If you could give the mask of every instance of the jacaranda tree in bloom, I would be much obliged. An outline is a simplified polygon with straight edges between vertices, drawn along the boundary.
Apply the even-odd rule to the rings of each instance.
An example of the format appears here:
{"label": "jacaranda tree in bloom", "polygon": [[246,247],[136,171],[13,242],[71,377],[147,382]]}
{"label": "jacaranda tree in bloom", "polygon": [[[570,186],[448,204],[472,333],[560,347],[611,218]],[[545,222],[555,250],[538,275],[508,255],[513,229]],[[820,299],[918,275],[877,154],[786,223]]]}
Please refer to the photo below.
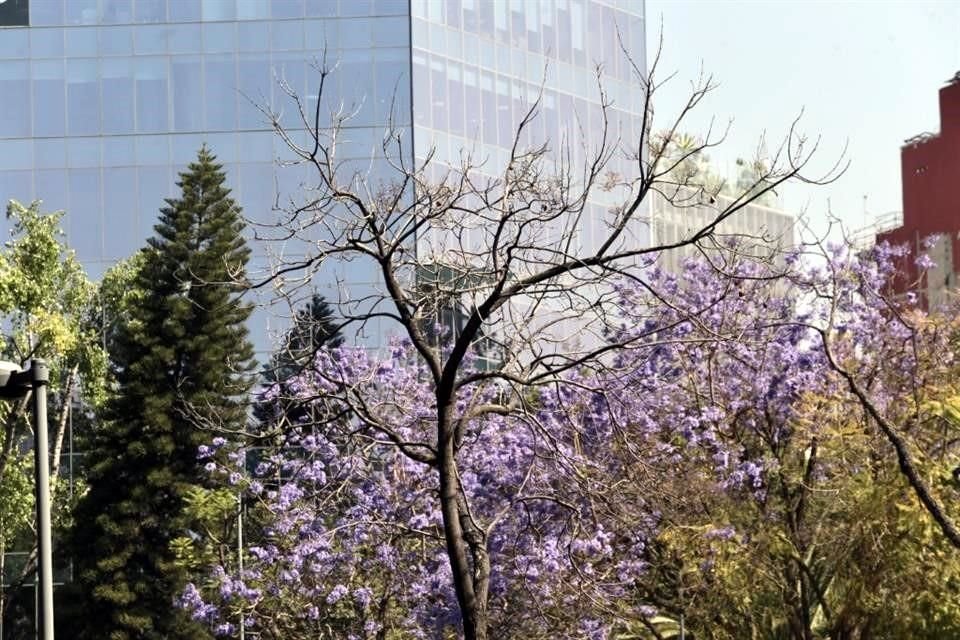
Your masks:
{"label": "jacaranda tree in bloom", "polygon": [[[403,448],[363,433],[362,417],[341,430],[321,432],[308,423],[292,431],[285,447],[262,460],[251,474],[244,473],[244,452],[220,450],[222,440],[200,451],[213,477],[235,487],[257,511],[252,518],[264,524],[242,570],[218,564],[210,573],[214,590],[203,594],[203,584],[188,589],[182,602],[219,634],[230,635],[241,619],[265,637],[378,637],[387,630],[409,637],[433,638],[456,633],[459,617],[435,497],[438,487],[427,466],[402,452]],[[490,595],[492,623],[504,637],[550,637],[564,629],[599,630],[628,593],[642,566],[644,543],[656,525],[656,517],[639,495],[630,500],[604,500],[602,490],[630,470],[616,454],[604,405],[566,390],[531,400],[530,415],[488,416],[467,421],[461,479],[472,500],[473,516],[486,522],[491,557]],[[345,391],[370,420],[389,421],[396,433],[413,447],[434,429],[425,372],[417,365],[409,344],[398,341],[383,359],[371,358],[365,350],[341,348],[319,353],[313,369],[296,378],[296,394],[306,403]],[[479,385],[460,394],[456,412],[464,416],[493,399],[494,388]],[[587,430],[578,428],[589,421],[597,423]]]}
{"label": "jacaranda tree in bloom", "polygon": [[[672,140],[685,128],[682,121],[714,87],[709,77],[700,78],[676,118],[661,125],[652,107],[659,86],[656,55],[643,70],[625,53],[622,62],[644,94],[627,115],[604,90],[604,69],[597,68],[597,105],[585,140],[582,116],[571,109],[552,110],[550,95],[519,97],[498,128],[515,134],[493,157],[484,149],[432,152],[427,139],[411,153],[409,130],[399,110],[389,121],[370,162],[354,161],[350,107],[324,93],[332,68],[320,64],[315,95],[298,100],[286,117],[265,110],[296,161],[305,188],[289,194],[285,210],[258,225],[258,236],[279,244],[269,277],[256,284],[295,304],[313,285],[339,283],[328,298],[346,341],[367,339],[382,347],[389,330],[402,337],[404,367],[418,373],[416,395],[402,395],[370,408],[381,381],[354,378],[357,372],[396,366],[392,361],[361,367],[344,354],[316,370],[345,379],[328,390],[316,429],[325,435],[334,416],[350,424],[364,443],[334,443],[339,449],[370,451],[371,464],[388,474],[414,474],[419,485],[435,488],[421,495],[442,524],[429,532],[442,537],[451,593],[456,595],[458,626],[467,640],[484,640],[504,634],[521,595],[530,601],[541,622],[516,622],[516,628],[556,629],[580,600],[609,613],[619,582],[616,565],[590,568],[574,552],[564,574],[569,593],[543,598],[533,589],[506,592],[498,583],[508,571],[526,571],[523,561],[508,567],[502,551],[505,540],[537,557],[552,534],[535,529],[557,527],[561,542],[624,535],[631,545],[646,534],[638,519],[619,514],[625,508],[645,510],[622,493],[637,491],[623,469],[607,470],[605,464],[623,465],[602,437],[595,447],[589,435],[600,428],[557,431],[549,404],[586,416],[597,412],[589,389],[599,392],[616,352],[643,342],[640,336],[617,339],[618,299],[611,285],[622,276],[644,282],[643,265],[660,250],[710,248],[723,224],[755,200],[789,180],[830,181],[838,171],[813,180],[803,175],[815,147],[793,128],[763,161],[755,185],[737,197],[716,199],[716,187],[677,167],[720,142],[708,134],[674,154]],[[672,207],[699,207],[697,222],[649,244],[649,214],[654,199]],[[533,467],[530,477],[505,474],[511,467],[482,466],[479,456],[488,455],[486,438],[521,443]],[[519,510],[527,514],[527,537],[502,523]],[[491,478],[505,484],[491,497]],[[290,112],[302,120],[288,129]],[[549,504],[556,517],[540,514]],[[650,140],[655,129],[668,132]]]}
{"label": "jacaranda tree in bloom", "polygon": [[[956,452],[944,447],[942,402],[953,395],[941,384],[954,365],[950,330],[884,295],[890,249],[860,257],[831,246],[814,265],[794,253],[779,261],[746,259],[735,252],[710,254],[711,261],[690,262],[679,277],[649,269],[642,287],[629,279],[616,286],[621,322],[609,339],[632,346],[618,351],[603,371],[571,370],[561,383],[528,394],[522,413],[478,413],[476,409],[496,401],[496,385],[463,386],[454,407],[463,423],[458,476],[470,500],[470,517],[485,524],[489,553],[489,622],[501,638],[614,637],[620,634],[659,633],[656,626],[684,618],[707,637],[730,638],[779,627],[790,638],[848,631],[868,618],[867,577],[835,555],[896,525],[900,504],[938,527],[952,522],[943,506],[948,487],[924,479],[947,474],[957,461]],[[347,424],[301,422],[286,443],[247,473],[243,451],[227,450],[220,440],[198,452],[210,473],[254,505],[261,526],[240,567],[220,562],[183,594],[182,604],[216,633],[230,636],[241,623],[265,637],[443,637],[459,633],[460,620],[435,497],[439,486],[418,451],[436,428],[428,377],[409,344],[399,340],[383,358],[355,348],[319,352],[313,367],[288,384],[304,404],[337,397],[352,418]],[[922,484],[908,474],[887,429],[910,445],[908,456]],[[893,560],[897,545],[888,541],[870,548]],[[868,510],[870,497],[889,499],[891,508]],[[849,450],[838,444],[840,426],[849,430]],[[860,505],[846,518],[841,506],[852,498]],[[879,489],[856,492],[870,478]],[[391,424],[389,438],[375,427]],[[869,513],[873,521],[850,521]]]}

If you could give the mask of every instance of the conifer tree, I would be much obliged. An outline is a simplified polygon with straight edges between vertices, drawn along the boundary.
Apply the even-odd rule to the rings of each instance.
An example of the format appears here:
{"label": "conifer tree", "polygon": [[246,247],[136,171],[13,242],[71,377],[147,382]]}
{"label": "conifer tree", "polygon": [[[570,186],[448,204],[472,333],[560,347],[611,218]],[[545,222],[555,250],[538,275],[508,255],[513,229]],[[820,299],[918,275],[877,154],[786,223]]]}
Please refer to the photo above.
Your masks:
{"label": "conifer tree", "polygon": [[279,412],[287,417],[288,421],[297,410],[295,404],[286,398],[291,395],[286,388],[286,382],[302,373],[305,367],[309,367],[320,348],[331,349],[343,345],[343,337],[333,311],[322,295],[314,293],[306,305],[295,313],[292,325],[282,338],[280,349],[273,354],[268,365],[262,370],[262,381],[267,386],[277,384],[280,388],[275,398],[269,401],[257,403],[254,407],[254,416],[261,425],[280,422],[276,414],[279,402]]}
{"label": "conifer tree", "polygon": [[202,638],[206,635],[173,604],[185,581],[175,565],[169,542],[190,528],[183,515],[183,497],[189,488],[204,481],[197,459],[198,446],[214,437],[205,426],[241,427],[246,419],[245,397],[253,383],[253,351],[244,326],[252,307],[240,300],[249,250],[244,239],[239,207],[229,196],[222,167],[205,146],[180,178],[181,196],[167,200],[134,280],[139,303],[117,327],[110,354],[116,383],[88,458],[89,490],[78,508],[72,544],[85,628],[76,632],[80,637],[112,640]]}

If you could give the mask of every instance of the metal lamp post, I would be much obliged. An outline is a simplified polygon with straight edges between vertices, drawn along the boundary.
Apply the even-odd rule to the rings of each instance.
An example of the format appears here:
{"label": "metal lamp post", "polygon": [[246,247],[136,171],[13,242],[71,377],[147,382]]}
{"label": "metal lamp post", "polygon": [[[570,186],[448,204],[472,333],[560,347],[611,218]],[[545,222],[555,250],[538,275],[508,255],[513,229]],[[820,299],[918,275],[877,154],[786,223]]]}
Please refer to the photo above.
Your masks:
{"label": "metal lamp post", "polygon": [[36,512],[38,539],[38,569],[41,602],[38,627],[40,640],[54,640],[52,558],[50,501],[47,405],[47,387],[49,380],[49,370],[44,360],[32,359],[30,369],[24,370],[12,362],[0,361],[0,398],[16,399],[25,397],[27,393],[32,391],[35,441],[34,445]]}

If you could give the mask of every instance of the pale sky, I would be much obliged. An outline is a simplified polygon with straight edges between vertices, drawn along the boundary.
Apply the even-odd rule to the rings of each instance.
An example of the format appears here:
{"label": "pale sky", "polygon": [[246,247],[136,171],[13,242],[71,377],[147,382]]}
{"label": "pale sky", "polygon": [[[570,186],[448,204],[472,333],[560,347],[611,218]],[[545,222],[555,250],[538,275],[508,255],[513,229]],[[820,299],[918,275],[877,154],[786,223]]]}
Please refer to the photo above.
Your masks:
{"label": "pale sky", "polygon": [[663,21],[662,72],[677,72],[677,77],[666,86],[655,105],[658,127],[666,126],[665,113],[675,114],[702,66],[720,85],[701,105],[686,131],[703,134],[712,115],[721,124],[734,119],[726,144],[709,154],[719,170],[735,177],[735,158],[752,154],[765,131],[771,150],[786,134],[791,120],[804,109],[800,127],[811,139],[822,138],[811,173],[818,174],[834,162],[846,143],[851,167],[836,183],[824,187],[794,186],[780,191],[782,207],[795,213],[804,209],[817,228],[823,228],[829,201],[833,214],[854,228],[864,225],[864,196],[869,217],[902,208],[900,180],[900,147],[905,139],[925,131],[939,131],[938,91],[960,68],[960,1],[920,2],[864,2],[677,0],[646,0],[648,57],[652,57]]}

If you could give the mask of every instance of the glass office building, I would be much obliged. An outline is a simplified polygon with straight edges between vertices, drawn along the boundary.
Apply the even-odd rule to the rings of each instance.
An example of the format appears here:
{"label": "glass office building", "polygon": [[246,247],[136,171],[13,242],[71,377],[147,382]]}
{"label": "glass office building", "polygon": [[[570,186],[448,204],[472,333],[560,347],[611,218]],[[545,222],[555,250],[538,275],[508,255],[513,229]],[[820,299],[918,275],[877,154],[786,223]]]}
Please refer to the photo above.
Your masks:
{"label": "glass office building", "polygon": [[[45,210],[64,209],[67,238],[90,275],[97,279],[110,264],[133,253],[149,236],[163,198],[176,192],[175,177],[205,141],[224,163],[235,195],[249,217],[267,222],[285,202],[301,200],[313,180],[306,166],[281,166],[292,156],[273,132],[263,109],[276,111],[292,130],[302,126],[288,90],[302,96],[308,109],[314,107],[319,76],[314,67],[324,55],[339,66],[331,78],[329,107],[339,104],[352,111],[340,153],[375,177],[390,171],[374,153],[390,115],[416,148],[405,147],[421,158],[435,145],[439,161],[457,159],[460,148],[472,146],[495,162],[503,160],[515,123],[543,85],[543,111],[532,137],[545,139],[576,135],[575,113],[588,136],[600,116],[594,66],[601,62],[619,136],[636,139],[642,95],[618,47],[617,28],[637,63],[644,68],[643,0],[8,0],[0,4],[0,199],[43,200]],[[360,265],[346,266],[329,280],[360,283],[372,281]],[[252,329],[259,347],[266,348],[267,318],[263,314]],[[271,247],[260,243],[255,250],[259,267],[266,264]]]}

